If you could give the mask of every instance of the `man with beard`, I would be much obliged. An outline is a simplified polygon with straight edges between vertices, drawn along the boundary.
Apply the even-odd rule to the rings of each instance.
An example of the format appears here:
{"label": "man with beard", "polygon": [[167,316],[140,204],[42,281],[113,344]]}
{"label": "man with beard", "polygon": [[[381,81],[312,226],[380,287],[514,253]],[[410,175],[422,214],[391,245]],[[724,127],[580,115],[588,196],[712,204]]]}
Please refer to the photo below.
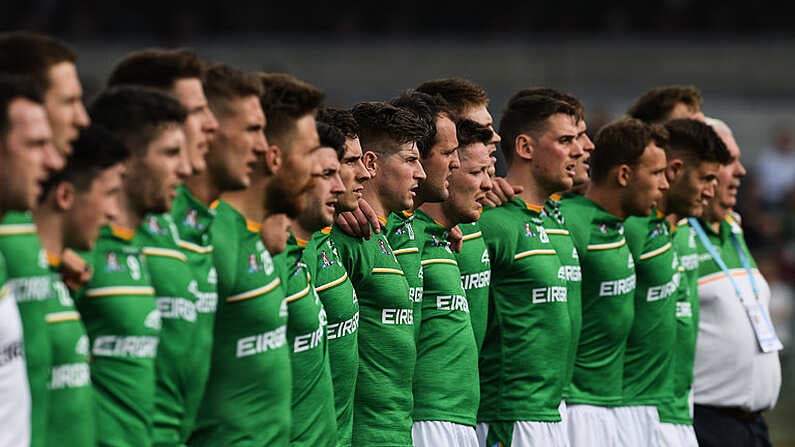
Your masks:
{"label": "man with beard", "polygon": [[56,299],[50,301],[46,321],[52,345],[52,365],[49,386],[51,396],[47,420],[46,445],[96,445],[96,430],[94,412],[94,399],[89,367],[89,343],[85,327],[66,286],[61,280],[58,271],[64,249],[91,250],[101,227],[116,219],[118,215],[124,161],[130,156],[125,146],[97,126],[82,129],[65,167],[47,182],[43,199],[34,212],[36,226],[41,229],[42,244],[47,253]]}
{"label": "man with beard", "polygon": [[[449,175],[449,193],[445,202],[424,202],[415,213],[418,236],[423,245],[421,250],[424,294],[421,327],[417,344],[417,361],[413,386],[414,402],[412,435],[415,446],[451,445],[477,447],[478,442],[475,430],[479,398],[478,363],[478,345],[473,331],[468,298],[465,293],[455,256],[447,239],[449,230],[457,224],[475,221],[480,217],[481,203],[491,186],[489,170],[492,165],[487,145],[492,136],[491,130],[470,120],[462,120],[457,126],[458,154],[461,164]],[[480,309],[486,303],[477,303]]]}
{"label": "man with beard", "polygon": [[161,324],[148,267],[144,262],[142,248],[135,240],[136,230],[148,213],[163,213],[168,211],[177,193],[177,188],[191,172],[185,156],[185,136],[182,128],[187,112],[176,100],[158,91],[132,86],[120,86],[103,91],[90,106],[92,121],[106,129],[127,147],[132,155],[126,162],[118,215],[114,222],[102,228],[99,238],[93,250],[84,256],[95,272],[86,286],[75,293],[75,302],[84,320],[91,343],[91,378],[94,385],[97,408],[97,440],[100,445],[151,446],[155,391],[155,361]]}
{"label": "man with beard", "polygon": [[135,84],[157,89],[177,99],[189,111],[183,127],[186,138],[186,153],[192,174],[179,189],[170,213],[147,216],[137,237],[139,243],[144,246],[163,324],[155,365],[157,382],[153,439],[155,445],[166,446],[183,444],[192,430],[209,371],[213,321],[217,300],[216,279],[209,230],[214,214],[207,205],[218,197],[209,197],[202,202],[192,193],[197,177],[205,173],[207,167],[205,157],[218,124],[208,104],[202,84],[205,74],[205,64],[193,51],[149,49],[128,54],[113,70],[108,79],[108,85]]}
{"label": "man with beard", "polygon": [[[41,89],[29,80],[0,76],[0,176],[4,183],[0,196],[0,217],[4,217],[9,211],[26,211],[34,207],[41,192],[41,184],[57,165],[48,153],[53,153],[51,132],[43,104]],[[25,263],[39,266],[38,251],[33,251],[32,259],[21,259],[19,249],[13,248],[13,254],[5,247],[0,253],[0,318],[3,323],[0,329],[0,369],[0,392],[4,397],[0,410],[4,427],[0,431],[0,445],[28,445],[31,437],[31,389],[29,388],[23,342],[23,328],[14,293],[16,288],[8,286],[7,255],[15,267],[29,268]],[[0,227],[0,239],[9,238],[7,233],[16,234],[21,230],[35,238],[35,227]],[[43,312],[41,324],[45,325]],[[46,392],[46,371],[44,384]],[[38,334],[45,338],[47,334]]]}

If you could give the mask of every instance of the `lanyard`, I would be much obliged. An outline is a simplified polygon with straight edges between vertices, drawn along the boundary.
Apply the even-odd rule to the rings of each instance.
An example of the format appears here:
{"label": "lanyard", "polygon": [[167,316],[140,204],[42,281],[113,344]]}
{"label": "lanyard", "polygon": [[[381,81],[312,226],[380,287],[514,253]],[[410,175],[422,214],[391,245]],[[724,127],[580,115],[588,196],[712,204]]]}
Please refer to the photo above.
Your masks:
{"label": "lanyard", "polygon": [[[739,286],[723,260],[709,239],[699,221],[691,216],[688,220],[691,226],[693,227],[702,243],[716,263],[727,276],[733,287],[738,298],[742,299],[742,294]],[[759,292],[757,284],[753,274],[749,260],[741,246],[737,235],[731,231],[731,238],[736,251],[743,267],[746,271],[754,294],[758,302],[759,296]]]}

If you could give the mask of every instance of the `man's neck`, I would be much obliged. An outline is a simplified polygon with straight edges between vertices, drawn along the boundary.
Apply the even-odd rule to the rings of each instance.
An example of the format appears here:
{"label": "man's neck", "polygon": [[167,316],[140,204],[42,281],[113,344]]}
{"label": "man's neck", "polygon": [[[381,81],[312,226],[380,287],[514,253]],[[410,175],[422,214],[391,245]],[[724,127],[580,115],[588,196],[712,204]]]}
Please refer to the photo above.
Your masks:
{"label": "man's neck", "polygon": [[51,254],[60,255],[64,248],[63,234],[62,233],[63,221],[61,213],[50,212],[44,209],[44,206],[41,206],[33,212],[34,221],[36,225],[38,235],[42,245],[46,252]]}
{"label": "man's neck", "polygon": [[197,200],[206,205],[208,205],[219,198],[221,195],[221,191],[208,173],[207,171],[200,173],[187,178],[184,184],[185,186]]}
{"label": "man's neck", "polygon": [[532,178],[526,165],[521,166],[525,169],[520,169],[519,166],[510,169],[505,179],[509,184],[522,186],[525,189],[520,193],[516,195],[529,204],[539,206],[543,206],[547,199],[554,191],[548,191],[538,185]]}
{"label": "man's neck", "polygon": [[720,210],[705,210],[703,218],[704,222],[717,233],[720,231],[721,222],[724,220],[729,211],[730,210],[721,208]]}
{"label": "man's neck", "polygon": [[318,231],[320,229],[308,229],[303,227],[297,219],[290,220],[290,230],[292,231],[296,238],[306,240],[310,240],[314,232]]}
{"label": "man's neck", "polygon": [[265,192],[270,178],[252,176],[250,185],[247,189],[238,191],[232,191],[221,194],[221,198],[227,202],[239,212],[248,220],[259,223],[265,219],[266,215],[265,211],[266,207]]}
{"label": "man's neck", "polygon": [[373,210],[376,215],[384,218],[388,218],[391,211],[386,209],[377,193],[373,189],[365,187],[362,194],[363,197],[368,203]]}
{"label": "man's neck", "polygon": [[437,222],[446,228],[449,229],[456,225],[459,222],[455,222],[453,218],[445,214],[443,205],[441,202],[435,203],[428,202],[421,205],[419,209],[426,213]]}
{"label": "man's neck", "polygon": [[135,209],[127,194],[121,193],[120,199],[119,214],[113,223],[122,227],[133,229],[137,228],[143,220],[144,214],[137,211]]}
{"label": "man's neck", "polygon": [[615,200],[621,196],[621,191],[611,188],[607,188],[591,185],[591,186],[585,196],[589,199],[603,208],[609,213],[615,216],[620,220],[624,220],[628,217],[624,211],[619,200]]}

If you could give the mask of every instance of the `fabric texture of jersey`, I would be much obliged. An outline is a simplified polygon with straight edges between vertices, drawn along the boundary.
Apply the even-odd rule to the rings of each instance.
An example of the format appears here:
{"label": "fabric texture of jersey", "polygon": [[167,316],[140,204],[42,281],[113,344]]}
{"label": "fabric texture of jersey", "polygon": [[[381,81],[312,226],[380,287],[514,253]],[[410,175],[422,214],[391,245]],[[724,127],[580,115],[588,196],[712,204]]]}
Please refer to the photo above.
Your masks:
{"label": "fabric texture of jersey", "polygon": [[404,273],[383,231],[366,240],[350,237],[335,226],[331,231],[331,235],[357,294],[360,308],[359,345],[359,368],[355,394],[352,444],[360,446],[411,446],[412,410],[413,406],[412,385],[416,359],[413,310],[414,305],[409,296],[409,286]]}
{"label": "fabric texture of jersey", "polygon": [[315,233],[304,250],[302,258],[309,270],[313,285],[325,309],[327,318],[328,353],[334,394],[337,429],[337,445],[341,447],[350,446],[353,427],[353,408],[357,374],[359,362],[358,343],[359,305],[356,293],[337,250],[330,236],[330,227]]}
{"label": "fabric texture of jersey", "polygon": [[0,430],[0,445],[7,446],[26,446],[30,444],[31,427],[30,420],[31,402],[24,355],[23,328],[17,304],[12,292],[7,286],[7,264],[1,251],[0,254],[0,319],[3,323],[0,327],[0,394],[3,398],[0,402],[0,421],[2,421],[2,430]]}
{"label": "fabric texture of jersey", "polygon": [[214,248],[214,258],[218,274],[218,305],[214,327],[214,338],[210,374],[197,419],[196,429],[187,444],[193,446],[238,446],[275,447],[289,445],[291,375],[286,337],[287,311],[281,281],[273,261],[260,238],[258,226],[252,224],[227,202],[219,201],[211,231]]}
{"label": "fabric texture of jersey", "polygon": [[30,416],[31,432],[30,447],[46,447],[45,437],[50,396],[48,388],[48,381],[52,358],[52,348],[44,318],[50,302],[54,297],[46,256],[36,232],[36,228],[30,213],[10,212],[4,215],[0,227],[0,250],[9,262],[7,266],[8,272],[7,284],[17,301],[23,326],[25,353],[32,408]]}
{"label": "fabric texture of jersey", "polygon": [[292,373],[292,401],[291,406],[292,418],[290,446],[320,447],[324,446],[331,447],[337,445],[337,430],[333,391],[327,347],[326,312],[312,285],[308,269],[301,259],[305,241],[298,241],[292,233],[287,242],[286,250],[275,258],[276,265],[282,267],[282,282],[285,286],[285,292],[288,312],[287,329],[287,341],[290,351],[290,362]]}
{"label": "fabric texture of jersey", "polygon": [[[777,400],[781,384],[781,369],[777,352],[764,353],[760,350],[743,303],[737,296],[731,283],[698,239],[700,257],[698,290],[700,307],[698,335],[694,371],[694,396],[696,404],[726,407],[739,407],[747,411],[756,411],[771,408]],[[732,234],[736,235],[743,251],[750,261],[753,275],[759,289],[759,301],[766,309],[769,305],[770,295],[769,286],[757,268],[743,237],[743,231],[736,219],[730,216],[720,224],[719,232],[714,232],[706,223],[701,223],[710,241],[720,254],[738,285],[744,300],[753,303],[755,299],[747,272],[742,266],[739,256],[732,240]]]}
{"label": "fabric texture of jersey", "polygon": [[559,407],[565,382],[563,374],[567,367],[571,345],[571,328],[567,298],[567,283],[561,272],[565,270],[545,230],[546,221],[541,215],[542,208],[529,205],[518,197],[502,206],[484,211],[479,222],[489,250],[492,269],[488,323],[480,361],[481,399],[478,421],[487,422],[531,421],[553,422],[560,421]]}
{"label": "fabric texture of jersey", "polygon": [[417,239],[422,243],[423,297],[422,323],[417,344],[417,359],[413,384],[414,404],[413,417],[415,421],[445,421],[475,427],[479,400],[478,352],[471,324],[469,305],[460,280],[461,274],[448,240],[449,231],[421,210],[416,210],[415,217]]}
{"label": "fabric texture of jersey", "polygon": [[488,304],[489,288],[491,281],[491,264],[487,247],[478,222],[458,224],[463,236],[461,251],[455,255],[461,274],[461,281],[466,294],[469,305],[470,315],[478,353],[481,350],[486,329],[488,314]]}
{"label": "fabric texture of jersey", "polygon": [[671,368],[676,330],[676,304],[681,278],[679,257],[673,247],[670,223],[661,212],[653,210],[650,217],[629,217],[625,224],[626,238],[636,266],[637,286],[635,292],[635,315],[625,354],[623,384],[623,406],[658,405],[672,394],[673,381],[671,375]]}
{"label": "fabric texture of jersey", "polygon": [[51,396],[45,445],[55,446],[60,445],[67,447],[96,445],[94,410],[94,399],[90,376],[89,359],[89,340],[80,315],[77,311],[68,288],[61,280],[58,264],[51,265],[52,282],[55,293],[55,299],[49,301],[49,307],[46,319],[49,335],[52,341],[52,367],[49,388]]}
{"label": "fabric texture of jersey", "polygon": [[567,402],[581,404],[601,406],[616,406],[622,404],[622,385],[624,353],[634,314],[635,264],[625,240],[623,222],[586,197],[578,196],[561,201],[561,211],[566,220],[573,241],[580,257],[582,277],[582,325]]}
{"label": "fabric texture of jersey", "polygon": [[94,386],[97,409],[97,439],[100,446],[150,446],[151,442],[155,386],[154,361],[158,346],[161,323],[148,270],[139,247],[133,243],[134,231],[111,226],[102,227],[94,249],[84,257],[93,270],[93,277],[84,287],[75,293],[75,302],[84,322],[91,344],[91,379]]}
{"label": "fabric texture of jersey", "polygon": [[415,339],[419,336],[423,295],[423,272],[421,264],[421,244],[416,239],[416,232],[414,214],[406,212],[391,213],[387,221],[386,230],[387,238],[397,259],[404,273],[409,286],[409,295],[414,305],[414,325]]}

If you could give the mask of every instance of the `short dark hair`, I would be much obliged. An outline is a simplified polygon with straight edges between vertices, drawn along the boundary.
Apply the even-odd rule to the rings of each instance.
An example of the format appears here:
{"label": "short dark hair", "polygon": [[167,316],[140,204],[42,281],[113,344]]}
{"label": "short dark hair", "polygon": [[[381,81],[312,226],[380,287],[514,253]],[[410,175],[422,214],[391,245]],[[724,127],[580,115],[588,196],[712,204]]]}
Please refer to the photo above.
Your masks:
{"label": "short dark hair", "polygon": [[626,113],[632,117],[648,123],[663,123],[670,118],[670,114],[677,104],[684,104],[692,110],[701,110],[702,100],[702,96],[696,87],[690,86],[675,85],[655,88],[645,93],[635,100]]}
{"label": "short dark hair", "polygon": [[321,147],[329,147],[334,149],[337,155],[339,161],[343,159],[345,151],[345,135],[337,128],[331,125],[321,121],[317,121],[316,125]]}
{"label": "short dark hair", "polygon": [[207,68],[205,75],[204,91],[211,109],[216,116],[227,116],[231,111],[229,108],[229,102],[239,99],[251,96],[261,97],[262,91],[262,87],[261,83],[254,74],[246,73],[225,64],[214,64]]}
{"label": "short dark hair", "polygon": [[426,81],[419,85],[415,90],[434,96],[440,96],[448,103],[453,112],[456,117],[461,117],[469,109],[473,107],[483,106],[487,106],[489,102],[489,98],[487,92],[482,88],[467,79],[454,78],[445,78]]}
{"label": "short dark hair", "polygon": [[307,115],[314,115],[324,99],[324,93],[316,87],[285,73],[259,73],[258,76],[263,90],[260,96],[260,101],[267,120],[265,131],[267,138],[283,146],[287,143],[283,140],[291,134],[297,120]]}
{"label": "short dark hair", "polygon": [[459,143],[459,147],[465,147],[477,143],[481,143],[488,144],[491,140],[493,136],[492,130],[472,120],[466,119],[461,119],[456,124],[457,139]]}
{"label": "short dark hair", "polygon": [[583,105],[578,98],[571,94],[559,91],[552,88],[544,87],[530,87],[518,91],[508,100],[510,102],[522,97],[536,95],[548,96],[567,103],[574,107],[577,111],[578,121],[583,120],[585,115]]}
{"label": "short dark hair", "polygon": [[704,162],[717,162],[721,164],[728,164],[732,158],[725,144],[715,131],[710,125],[694,119],[677,119],[666,122],[665,127],[669,135],[666,151],[670,156],[682,158],[689,162],[699,163]]}
{"label": "short dark hair", "polygon": [[196,52],[190,49],[146,49],[129,53],[113,68],[106,85],[111,86],[125,84],[134,84],[168,91],[174,86],[175,82],[181,79],[196,78],[203,80],[205,65]]}
{"label": "short dark hair", "polygon": [[78,191],[87,191],[96,177],[100,175],[102,171],[125,161],[130,155],[129,150],[121,142],[105,129],[95,124],[81,130],[78,138],[73,145],[74,151],[67,160],[65,167],[60,171],[52,175],[44,185],[44,191],[41,196],[42,200],[55,186],[63,182],[72,183]]}
{"label": "short dark hair", "polygon": [[501,147],[507,163],[510,165],[514,155],[516,138],[522,134],[528,135],[537,138],[546,128],[548,118],[556,114],[564,114],[577,118],[577,111],[573,106],[567,103],[545,95],[531,95],[519,97],[508,102],[499,123],[499,134],[502,140]]}
{"label": "short dark hair", "polygon": [[0,113],[0,140],[4,140],[10,129],[9,105],[15,100],[21,98],[27,99],[38,104],[42,104],[43,100],[42,85],[28,77],[14,75],[0,74]]}
{"label": "short dark hair", "polygon": [[316,118],[319,121],[324,122],[338,129],[347,138],[353,139],[358,138],[359,129],[351,111],[347,109],[323,106],[319,108]]}
{"label": "short dark hair", "polygon": [[419,120],[416,115],[404,109],[382,102],[364,102],[358,104],[352,109],[352,113],[359,127],[359,136],[363,151],[371,151],[381,155],[390,155],[399,151],[401,145],[411,142],[415,142],[427,136],[428,127]]}
{"label": "short dark hair", "polygon": [[599,183],[607,179],[609,173],[614,167],[625,164],[631,166],[636,165],[639,161],[648,145],[653,142],[659,147],[663,148],[667,147],[667,131],[661,125],[649,124],[633,118],[624,118],[609,124],[600,129],[595,136],[594,143],[599,149],[593,152],[590,161],[591,180],[595,183]]}
{"label": "short dark hair", "polygon": [[7,73],[29,77],[40,84],[44,92],[50,87],[49,69],[56,64],[64,62],[75,62],[77,58],[75,52],[62,42],[44,34],[22,31],[0,33],[0,70]]}
{"label": "short dark hair", "polygon": [[183,106],[174,98],[158,90],[144,87],[123,85],[109,88],[101,92],[89,107],[89,112],[92,122],[105,128],[127,147],[131,153],[139,154],[157,135],[158,131],[162,126],[172,124],[181,125],[185,121],[187,112]]}
{"label": "short dark hair", "polygon": [[452,112],[444,99],[440,96],[432,96],[422,92],[409,90],[394,98],[388,102],[393,105],[407,110],[415,114],[420,121],[428,128],[428,135],[424,138],[417,141],[418,149],[422,158],[427,158],[430,154],[431,149],[437,142],[437,138],[436,119],[441,116],[454,120]]}

